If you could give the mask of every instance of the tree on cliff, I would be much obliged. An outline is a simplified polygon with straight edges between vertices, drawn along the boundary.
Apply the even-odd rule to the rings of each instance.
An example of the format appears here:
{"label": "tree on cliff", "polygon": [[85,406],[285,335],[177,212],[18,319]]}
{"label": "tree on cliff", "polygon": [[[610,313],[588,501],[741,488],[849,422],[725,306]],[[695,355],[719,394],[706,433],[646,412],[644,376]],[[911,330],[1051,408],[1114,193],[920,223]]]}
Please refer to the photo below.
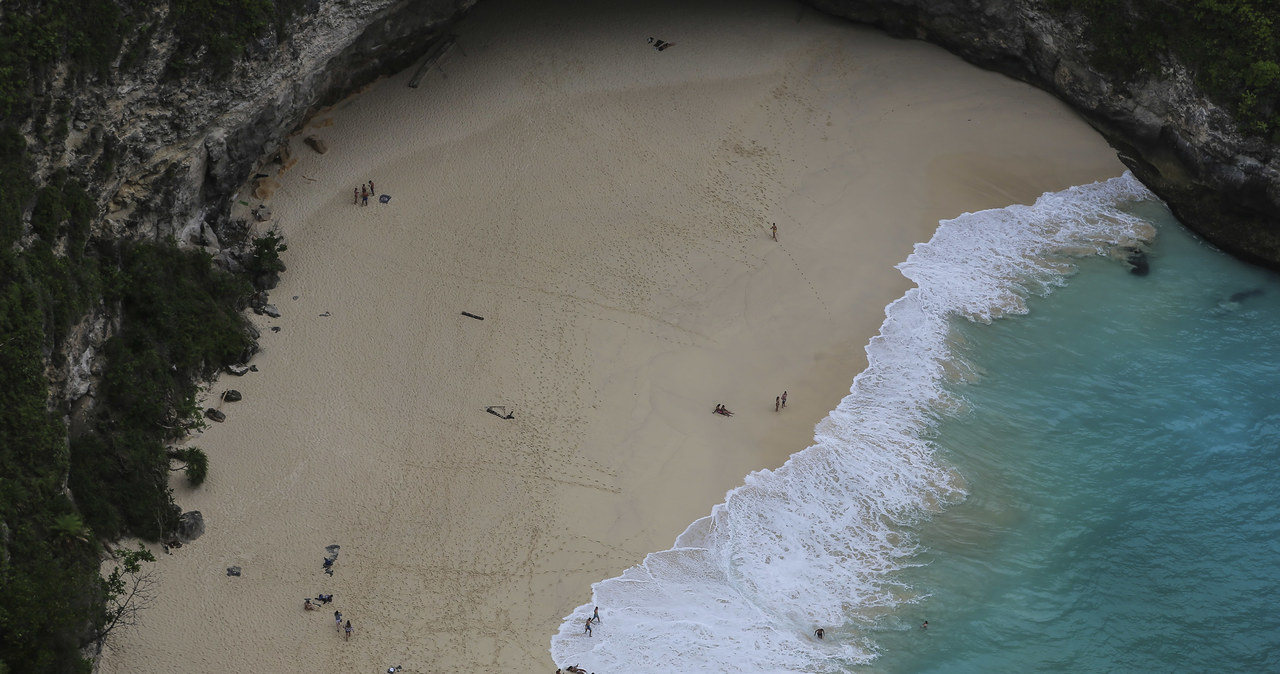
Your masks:
{"label": "tree on cliff", "polygon": [[155,562],[155,556],[140,544],[136,550],[124,549],[118,551],[117,564],[110,574],[101,580],[103,592],[103,601],[92,640],[97,646],[99,651],[108,638],[118,629],[135,625],[140,612],[154,600],[156,580],[153,569],[143,567],[144,563]]}

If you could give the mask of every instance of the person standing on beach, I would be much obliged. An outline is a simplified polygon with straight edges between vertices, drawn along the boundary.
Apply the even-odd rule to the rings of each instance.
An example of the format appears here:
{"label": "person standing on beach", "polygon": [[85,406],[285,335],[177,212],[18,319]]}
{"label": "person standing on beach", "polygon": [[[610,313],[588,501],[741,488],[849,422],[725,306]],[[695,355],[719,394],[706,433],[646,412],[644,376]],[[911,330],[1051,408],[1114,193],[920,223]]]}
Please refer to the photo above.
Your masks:
{"label": "person standing on beach", "polygon": [[780,408],[780,404],[781,398],[779,397],[775,397],[775,412],[778,412]]}
{"label": "person standing on beach", "polygon": [[347,620],[344,628],[345,632],[344,639],[348,641],[353,631],[353,627],[350,621],[351,620]]}
{"label": "person standing on beach", "polygon": [[362,185],[361,190],[361,206],[367,206],[368,195],[367,186]]}
{"label": "person standing on beach", "polygon": [[593,616],[591,620],[592,621],[598,624],[600,622],[601,618],[600,618],[598,606],[593,609],[594,611]]}
{"label": "person standing on beach", "polygon": [[359,188],[353,188],[353,205],[358,205],[359,201]]}
{"label": "person standing on beach", "polygon": [[336,629],[341,629],[342,625],[342,615],[340,611],[335,611],[334,613],[336,625]]}
{"label": "person standing on beach", "polygon": [[372,180],[370,180],[368,184],[369,186],[369,191],[371,195],[376,195],[375,189],[374,188],[374,184]]}
{"label": "person standing on beach", "polygon": [[772,232],[772,237],[775,242],[778,240],[777,237],[777,227],[776,222],[772,224],[771,228]]}
{"label": "person standing on beach", "polygon": [[780,395],[781,408],[785,408],[787,401],[787,393],[785,390],[781,396]]}
{"label": "person standing on beach", "polygon": [[585,634],[590,637],[592,634],[592,619],[588,618],[585,622]]}

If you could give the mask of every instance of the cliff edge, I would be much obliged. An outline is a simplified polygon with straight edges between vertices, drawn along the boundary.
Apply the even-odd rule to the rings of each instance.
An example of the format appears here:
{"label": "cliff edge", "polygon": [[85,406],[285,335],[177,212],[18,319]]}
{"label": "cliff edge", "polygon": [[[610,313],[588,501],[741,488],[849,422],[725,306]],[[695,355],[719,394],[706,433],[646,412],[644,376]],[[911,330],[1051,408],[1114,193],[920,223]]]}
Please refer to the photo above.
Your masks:
{"label": "cliff edge", "polygon": [[[1122,161],[1155,193],[1164,199],[1183,223],[1223,250],[1245,260],[1280,270],[1280,163],[1273,143],[1244,131],[1236,115],[1205,94],[1192,69],[1169,53],[1159,54],[1156,62],[1103,69],[1096,66],[1099,39],[1089,18],[1068,3],[1039,0],[805,0],[812,6],[833,15],[879,27],[892,35],[934,42],[979,66],[1001,72],[1051,92],[1077,110],[1116,148]],[[1188,21],[1195,20],[1192,7],[1170,6],[1168,12],[1186,12]],[[1116,12],[1134,11],[1130,2],[1127,10],[1117,2]]]}

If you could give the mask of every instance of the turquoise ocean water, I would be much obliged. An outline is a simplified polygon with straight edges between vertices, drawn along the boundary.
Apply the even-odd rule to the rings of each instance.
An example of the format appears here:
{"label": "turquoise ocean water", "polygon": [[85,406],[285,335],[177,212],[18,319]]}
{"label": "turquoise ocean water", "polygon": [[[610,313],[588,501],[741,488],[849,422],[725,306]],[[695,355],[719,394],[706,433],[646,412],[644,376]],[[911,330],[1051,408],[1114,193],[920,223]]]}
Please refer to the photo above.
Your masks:
{"label": "turquoise ocean water", "polygon": [[[869,368],[854,380],[850,394],[816,429],[814,442],[777,470],[754,473],[707,517],[692,524],[670,550],[653,553],[621,576],[594,584],[592,601],[569,616],[551,644],[554,660],[599,672],[1280,672],[1280,619],[1271,605],[1280,594],[1280,278],[1236,261],[1193,238],[1130,176],[1043,196],[1036,204],[971,214],[947,222],[899,268],[919,286],[888,307],[882,333],[867,346]],[[1123,261],[1125,245],[1147,249],[1151,273],[1133,276]],[[581,620],[598,604],[609,617],[590,641],[579,636]]]}
{"label": "turquoise ocean water", "polygon": [[931,595],[910,611],[912,624],[928,619],[931,628],[886,634],[876,670],[900,672],[1280,672],[1280,482],[1280,284],[1274,274],[1238,262],[1195,239],[1157,204],[1132,209],[1157,225],[1148,277],[1134,276],[1112,260],[1082,259],[1077,273],[1048,297],[1032,299],[1029,314],[984,325],[957,319],[953,327],[965,345],[958,350],[978,374],[951,388],[968,403],[966,413],[942,418],[933,433],[940,457],[966,477],[968,498],[918,527],[922,566],[902,574],[904,582]]}

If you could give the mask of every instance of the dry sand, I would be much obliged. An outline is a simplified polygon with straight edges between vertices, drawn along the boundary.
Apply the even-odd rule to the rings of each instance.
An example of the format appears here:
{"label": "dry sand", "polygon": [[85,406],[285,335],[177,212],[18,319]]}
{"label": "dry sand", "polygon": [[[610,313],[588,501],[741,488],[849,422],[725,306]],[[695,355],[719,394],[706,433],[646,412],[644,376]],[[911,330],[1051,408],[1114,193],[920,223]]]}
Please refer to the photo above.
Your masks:
{"label": "dry sand", "polygon": [[[245,401],[219,405],[229,417],[192,440],[211,456],[211,478],[197,490],[175,480],[177,502],[206,516],[207,534],[157,563],[162,592],[139,626],[116,640],[103,659],[102,672],[376,672],[401,663],[407,672],[552,672],[548,643],[564,615],[591,599],[589,587],[665,547],[753,470],[778,466],[809,443],[814,425],[845,395],[889,303],[909,287],[894,267],[946,217],[1033,200],[1041,193],[1119,175],[1123,168],[1103,141],[1065,107],[1040,91],[975,68],[927,44],[892,39],[784,2],[525,3],[483,2],[459,28],[458,46],[413,90],[407,72],[381,81],[316,117],[291,143],[296,162],[263,187],[287,242],[288,271],[271,296],[284,317],[257,320],[264,333],[256,373],[218,380],[209,395],[235,387]],[[352,205],[352,188],[370,179],[390,204]],[[324,591],[337,599],[323,611],[303,612],[301,601]],[[346,642],[333,629],[334,608],[352,621],[356,634]],[[321,572],[328,544],[342,546],[332,577]],[[301,143],[309,133],[323,137],[330,151],[319,156]],[[489,404],[515,409],[512,421],[484,413]],[[676,43],[663,53],[646,46],[648,35]],[[776,414],[773,399],[785,390],[790,405]],[[717,402],[737,413],[730,419],[710,413]]]}

